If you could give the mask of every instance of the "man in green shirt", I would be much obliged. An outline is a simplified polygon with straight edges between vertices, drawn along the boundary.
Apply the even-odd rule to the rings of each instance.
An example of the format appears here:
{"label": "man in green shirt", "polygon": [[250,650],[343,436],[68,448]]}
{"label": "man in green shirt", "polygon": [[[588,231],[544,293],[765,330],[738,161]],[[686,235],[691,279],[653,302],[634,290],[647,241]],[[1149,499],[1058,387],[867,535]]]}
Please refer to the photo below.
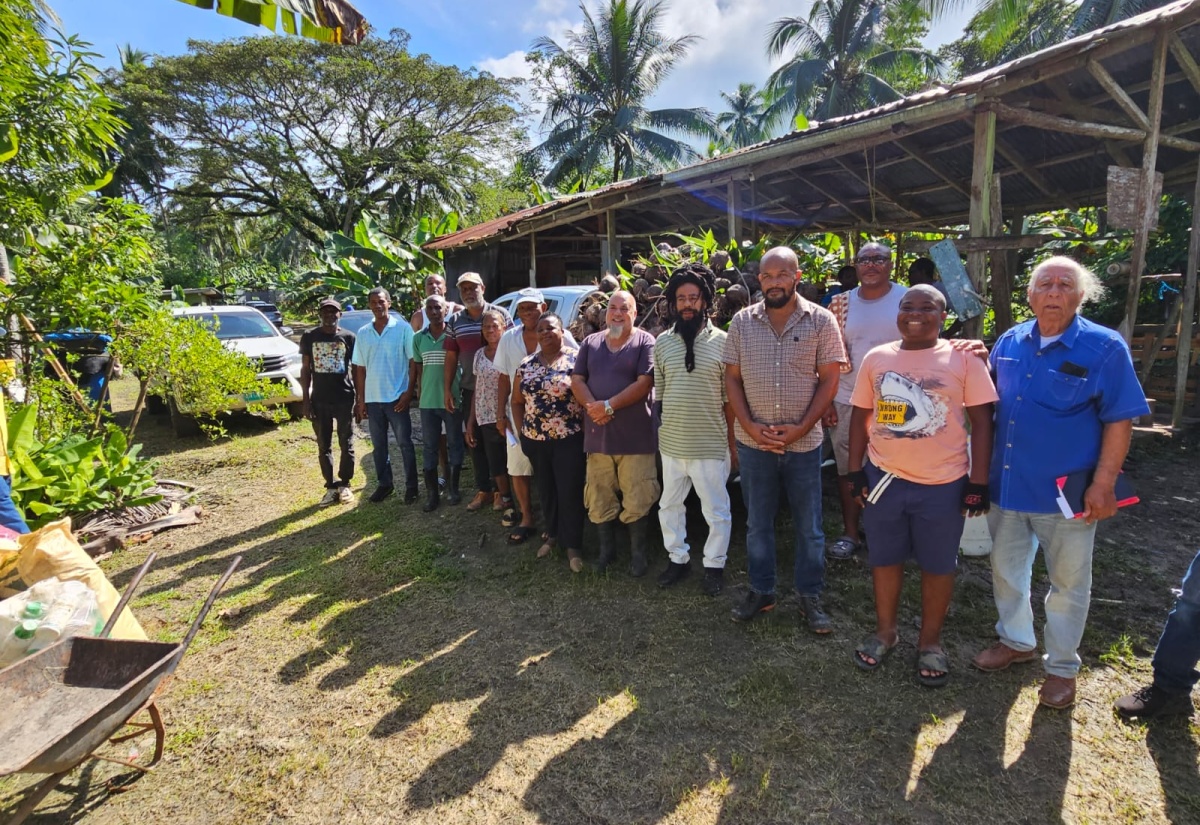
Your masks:
{"label": "man in green shirt", "polygon": [[461,500],[459,485],[464,456],[464,448],[461,395],[457,372],[449,384],[455,410],[447,410],[445,403],[445,373],[447,369],[444,346],[446,335],[445,317],[447,306],[446,300],[437,294],[427,297],[424,306],[424,313],[429,325],[413,338],[413,358],[411,364],[410,386],[419,387],[419,402],[423,439],[423,472],[428,498],[422,510],[430,512],[439,506],[439,490],[437,471],[439,435],[444,422],[446,431],[449,451],[449,476],[446,497],[447,504],[458,504]]}
{"label": "man in green shirt", "polygon": [[731,530],[730,500],[726,483],[737,454],[733,445],[732,412],[725,395],[723,354],[727,334],[712,324],[708,316],[713,300],[713,274],[703,264],[688,264],[671,275],[664,294],[673,326],[657,338],[653,352],[654,382],[661,406],[661,427],[658,434],[663,474],[659,518],[664,544],[669,556],[668,566],[658,579],[659,587],[671,587],[691,573],[684,500],[694,485],[710,532],[702,556],[705,573],[701,586],[704,593],[713,597],[720,593]]}

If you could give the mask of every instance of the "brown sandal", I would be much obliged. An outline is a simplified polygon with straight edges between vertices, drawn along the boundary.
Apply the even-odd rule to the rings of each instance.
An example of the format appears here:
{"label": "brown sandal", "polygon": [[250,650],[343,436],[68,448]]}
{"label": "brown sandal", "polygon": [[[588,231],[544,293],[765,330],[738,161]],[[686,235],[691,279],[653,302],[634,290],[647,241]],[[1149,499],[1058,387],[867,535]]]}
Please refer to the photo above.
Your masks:
{"label": "brown sandal", "polygon": [[584,568],[584,562],[581,554],[579,550],[572,548],[566,550],[570,568],[573,573],[580,573]]}
{"label": "brown sandal", "polygon": [[537,552],[537,558],[544,558],[550,555],[553,551],[556,545],[556,539],[551,537],[546,537],[543,544],[539,548]]}

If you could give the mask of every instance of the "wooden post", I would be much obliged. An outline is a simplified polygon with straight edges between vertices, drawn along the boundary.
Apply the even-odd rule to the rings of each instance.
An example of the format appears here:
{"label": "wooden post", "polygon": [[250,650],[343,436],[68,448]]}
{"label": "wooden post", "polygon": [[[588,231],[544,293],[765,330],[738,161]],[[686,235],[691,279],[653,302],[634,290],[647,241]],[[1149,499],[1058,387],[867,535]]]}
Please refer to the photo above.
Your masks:
{"label": "wooden post", "polygon": [[[991,304],[994,316],[994,333],[997,337],[1012,326],[1012,273],[1009,262],[1014,258],[1005,251],[993,251],[991,255]],[[996,237],[1003,233],[1003,222],[1001,198],[1001,179],[999,175],[994,175],[992,189],[992,201],[990,218],[991,236]]]}
{"label": "wooden post", "polygon": [[758,232],[757,209],[758,204],[757,197],[756,182],[752,173],[750,179],[750,202],[749,207],[751,218],[751,243],[757,243],[759,238]]}
{"label": "wooden post", "polygon": [[741,228],[741,219],[738,207],[738,198],[739,194],[736,181],[730,179],[727,183],[727,228],[728,236],[731,241],[740,242]]}
{"label": "wooden post", "polygon": [[1198,159],[1196,181],[1192,204],[1193,214],[1188,248],[1187,269],[1184,275],[1184,286],[1180,319],[1180,329],[1177,348],[1175,394],[1172,416],[1172,429],[1181,428],[1185,404],[1186,388],[1189,369],[1191,362],[1191,347],[1193,331],[1193,317],[1195,310],[1197,286],[1197,271],[1200,266],[1200,159]]}
{"label": "wooden post", "polygon": [[530,256],[529,279],[529,286],[533,288],[537,288],[537,255],[536,232],[530,232]]}
{"label": "wooden post", "polygon": [[606,251],[602,256],[601,277],[607,274],[617,275],[617,263],[620,259],[620,253],[619,242],[616,237],[616,230],[615,209],[610,209],[605,212],[606,234]]}
{"label": "wooden post", "polygon": [[1126,343],[1130,343],[1136,319],[1141,280],[1145,267],[1145,257],[1151,227],[1157,224],[1157,204],[1151,204],[1161,124],[1166,57],[1168,49],[1168,31],[1161,30],[1155,39],[1148,112],[1149,126],[1143,149],[1142,172],[1141,184],[1138,189],[1135,212],[1138,222],[1135,232],[1131,263],[1132,267],[1126,299],[1125,316],[1122,326],[1122,330]]}
{"label": "wooden post", "polygon": [[[975,114],[971,192],[970,197],[969,228],[971,237],[985,237],[989,235],[991,224],[991,216],[996,116],[994,112],[988,111]],[[974,290],[982,300],[986,300],[986,275],[987,253],[983,251],[970,251],[967,256],[967,270]],[[964,336],[968,338],[978,338],[982,335],[982,316],[964,322]]]}

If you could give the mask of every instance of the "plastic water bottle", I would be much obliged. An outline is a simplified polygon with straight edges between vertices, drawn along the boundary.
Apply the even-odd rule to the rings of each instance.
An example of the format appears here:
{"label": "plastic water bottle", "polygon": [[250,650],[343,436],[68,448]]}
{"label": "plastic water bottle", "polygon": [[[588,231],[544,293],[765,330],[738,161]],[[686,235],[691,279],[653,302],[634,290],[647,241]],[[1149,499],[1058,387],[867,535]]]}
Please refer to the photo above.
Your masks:
{"label": "plastic water bottle", "polygon": [[0,643],[0,668],[6,667],[22,658],[29,650],[35,633],[38,627],[38,622],[34,619],[23,619]]}
{"label": "plastic water bottle", "polygon": [[98,603],[94,593],[89,588],[80,600],[76,602],[75,609],[66,623],[61,634],[61,639],[79,635],[90,636],[96,635],[99,617]]}
{"label": "plastic water bottle", "polygon": [[73,615],[79,601],[87,594],[92,592],[82,582],[65,582],[60,589],[58,596],[45,614],[35,632],[30,652],[36,652],[49,646],[63,636],[65,628]]}

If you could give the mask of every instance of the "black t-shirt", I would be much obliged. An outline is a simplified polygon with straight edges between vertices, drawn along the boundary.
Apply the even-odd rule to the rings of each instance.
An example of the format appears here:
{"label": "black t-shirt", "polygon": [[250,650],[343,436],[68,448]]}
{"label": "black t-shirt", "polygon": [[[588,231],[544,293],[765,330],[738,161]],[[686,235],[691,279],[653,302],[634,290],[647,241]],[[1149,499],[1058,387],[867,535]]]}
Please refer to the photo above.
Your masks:
{"label": "black t-shirt", "polygon": [[325,333],[318,327],[303,334],[300,340],[301,353],[310,359],[312,378],[311,398],[318,403],[354,400],[351,360],[356,338],[355,334],[339,327],[334,333]]}

